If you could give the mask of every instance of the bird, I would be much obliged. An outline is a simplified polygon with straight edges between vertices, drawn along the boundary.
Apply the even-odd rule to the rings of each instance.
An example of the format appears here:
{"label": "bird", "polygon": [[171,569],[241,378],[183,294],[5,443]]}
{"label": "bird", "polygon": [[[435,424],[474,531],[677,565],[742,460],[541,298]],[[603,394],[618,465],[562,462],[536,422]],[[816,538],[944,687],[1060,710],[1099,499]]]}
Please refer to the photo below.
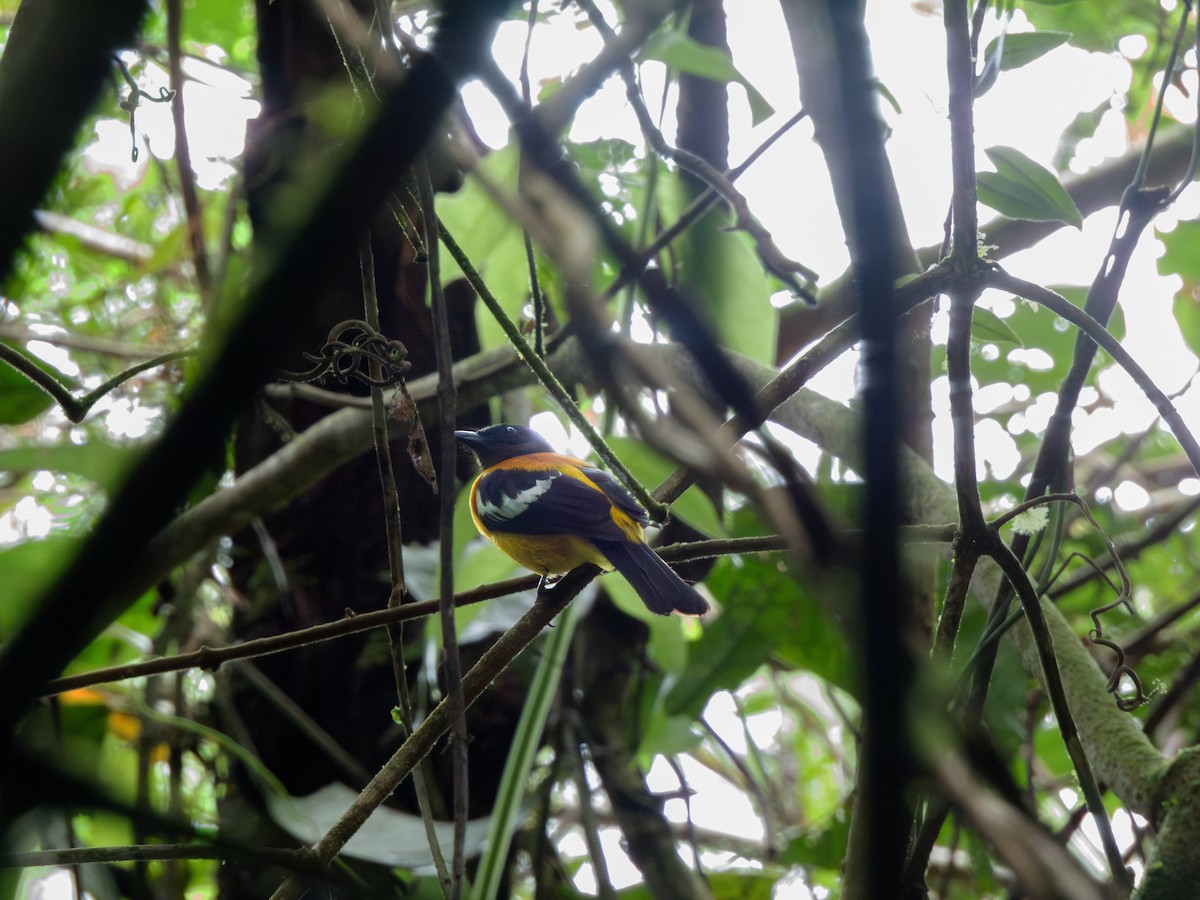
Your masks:
{"label": "bird", "polygon": [[543,589],[549,576],[561,574],[588,561],[607,571],[615,569],[625,577],[649,610],[659,615],[701,616],[708,610],[708,604],[695,588],[683,581],[645,542],[644,529],[649,516],[624,487],[608,473],[580,459],[557,453],[548,441],[532,428],[500,423],[477,431],[455,430],[455,440],[474,453],[483,469],[471,486],[469,498],[470,511],[478,531],[506,555],[543,578]]}

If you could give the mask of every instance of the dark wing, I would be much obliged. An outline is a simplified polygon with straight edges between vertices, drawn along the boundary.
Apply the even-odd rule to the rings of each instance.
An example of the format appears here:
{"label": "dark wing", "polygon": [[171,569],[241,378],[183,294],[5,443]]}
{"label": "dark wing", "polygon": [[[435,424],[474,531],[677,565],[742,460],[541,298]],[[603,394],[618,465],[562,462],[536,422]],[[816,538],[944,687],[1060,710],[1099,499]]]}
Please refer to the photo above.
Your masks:
{"label": "dark wing", "polygon": [[645,522],[645,514],[622,487],[603,471],[591,469],[583,470],[601,490],[555,469],[506,468],[501,466],[490,470],[479,479],[475,498],[476,510],[484,525],[492,531],[513,534],[540,535],[573,534],[593,540],[628,540],[613,518],[611,512],[614,505],[639,522]]}
{"label": "dark wing", "polygon": [[628,515],[635,521],[643,525],[648,523],[648,516],[646,512],[623,485],[607,472],[596,468],[586,467],[580,470],[606,493],[613,504]]}

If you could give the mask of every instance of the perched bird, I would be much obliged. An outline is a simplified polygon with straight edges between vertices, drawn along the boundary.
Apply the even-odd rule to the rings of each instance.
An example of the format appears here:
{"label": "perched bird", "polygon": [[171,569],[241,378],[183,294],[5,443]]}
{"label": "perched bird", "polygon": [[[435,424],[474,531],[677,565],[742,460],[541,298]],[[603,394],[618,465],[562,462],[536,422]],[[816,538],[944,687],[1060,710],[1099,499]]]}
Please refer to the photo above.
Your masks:
{"label": "perched bird", "polygon": [[643,528],[648,520],[646,512],[611,475],[581,460],[557,453],[541,435],[529,428],[503,424],[476,431],[455,431],[456,439],[476,454],[483,470],[472,485],[469,502],[473,519],[480,533],[519,564],[543,576],[561,574],[586,561],[623,574],[651,612],[664,615],[674,612],[699,616],[708,610],[707,602],[678,576],[645,542]]}

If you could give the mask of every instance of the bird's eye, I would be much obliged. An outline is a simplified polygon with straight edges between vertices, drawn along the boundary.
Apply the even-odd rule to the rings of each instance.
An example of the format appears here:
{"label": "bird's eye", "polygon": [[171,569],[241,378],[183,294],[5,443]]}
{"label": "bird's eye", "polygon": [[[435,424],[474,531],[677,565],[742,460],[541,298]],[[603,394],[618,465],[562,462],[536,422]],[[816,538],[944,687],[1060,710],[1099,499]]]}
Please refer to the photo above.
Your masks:
{"label": "bird's eye", "polygon": [[510,434],[514,434],[516,433],[516,429],[512,426],[508,426],[506,429],[506,433]]}

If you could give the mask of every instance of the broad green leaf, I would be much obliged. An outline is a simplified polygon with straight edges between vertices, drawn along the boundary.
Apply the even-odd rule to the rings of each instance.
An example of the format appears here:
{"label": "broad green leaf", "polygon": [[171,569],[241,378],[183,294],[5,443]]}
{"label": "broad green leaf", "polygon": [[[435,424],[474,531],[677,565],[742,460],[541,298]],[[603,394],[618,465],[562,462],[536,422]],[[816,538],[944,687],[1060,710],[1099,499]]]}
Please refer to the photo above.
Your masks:
{"label": "broad green leaf", "polygon": [[[773,362],[776,348],[777,314],[770,301],[771,287],[750,239],[743,233],[730,230],[730,215],[726,209],[716,207],[698,220],[678,241],[678,273],[680,281],[691,297],[700,301],[709,323],[716,330],[718,342],[729,349],[763,362]],[[676,217],[692,198],[687,188],[676,175],[663,192],[664,205],[673,204],[666,212]]]}
{"label": "broad green leaf", "polygon": [[774,888],[779,876],[763,871],[726,871],[714,871],[706,875],[714,900],[769,900],[774,896]]}
{"label": "broad green leaf", "polygon": [[993,173],[982,172],[978,174],[978,197],[981,202],[1010,218],[1037,221],[1060,221],[1078,227],[1082,227],[1082,215],[1053,172],[1012,147],[992,147],[985,151],[997,171]]}
{"label": "broad green leaf", "polygon": [[975,340],[1015,344],[1024,346],[1020,336],[1002,319],[990,310],[982,307],[976,307],[972,314],[971,335]]}
{"label": "broad green leaf", "polygon": [[691,729],[695,716],[664,714],[657,710],[646,722],[646,730],[637,751],[637,757],[646,768],[655,755],[673,756],[693,750],[700,741],[699,735]]}
{"label": "broad green leaf", "polygon": [[[648,489],[652,489],[674,471],[676,463],[658,453],[639,440],[631,438],[614,437],[607,440],[609,445],[628,468]],[[672,516],[676,516],[698,530],[712,537],[722,536],[725,531],[711,500],[698,487],[692,486],[671,507]]]}
{"label": "broad green leaf", "polygon": [[1135,62],[1136,66],[1149,65],[1152,71],[1160,68],[1171,43],[1161,39],[1177,14],[1155,0],[1126,0],[1116,3],[1077,2],[1073,0],[1024,0],[1021,5],[1023,12],[1038,31],[1053,31],[1070,32],[1070,45],[1094,52],[1111,53],[1120,38],[1130,34],[1141,34],[1150,39],[1150,51]]}
{"label": "broad green leaf", "polygon": [[254,37],[254,5],[244,0],[206,0],[188,4],[183,20],[186,38],[201,43],[217,44],[229,52],[234,52],[239,42]]}
{"label": "broad green leaf", "polygon": [[663,700],[666,713],[697,716],[715,691],[735,689],[773,655],[781,656],[793,666],[811,671],[839,685],[847,684],[849,668],[844,639],[817,604],[779,564],[777,556],[748,556],[719,562],[705,582],[724,610],[705,630],[701,638],[689,647],[689,667]]}
{"label": "broad green leaf", "polygon": [[1167,233],[1156,232],[1166,250],[1157,262],[1158,272],[1164,275],[1178,275],[1182,280],[1182,286],[1176,294],[1173,303],[1173,312],[1185,342],[1192,351],[1200,356],[1200,251],[1200,220],[1180,221],[1173,230]]}
{"label": "broad green leaf", "polygon": [[3,600],[0,604],[0,638],[7,638],[28,616],[31,606],[79,547],[78,539],[57,536],[51,536],[38,540],[31,540],[0,549],[0,583],[3,587]]}
{"label": "broad green leaf", "polygon": [[[477,178],[469,176],[462,188],[454,194],[438,198],[437,211],[439,218],[461,247],[505,312],[519,324],[530,289],[522,230],[507,210],[494,200]],[[503,149],[484,158],[478,166],[483,176],[506,191],[516,192],[519,157],[517,145],[513,143]],[[480,338],[485,348],[508,342],[501,329],[481,302],[478,306]],[[440,257],[443,282],[461,275],[460,269],[449,253],[443,252]]]}
{"label": "broad green leaf", "polygon": [[[1024,33],[1010,33],[1005,36],[1000,59],[1000,70],[1009,70],[1023,66],[1039,58],[1051,50],[1067,42],[1071,37],[1070,33],[1053,31],[1037,31]],[[994,54],[1000,38],[996,37],[988,44],[984,54],[989,60]]]}
{"label": "broad green leaf", "polygon": [[117,446],[94,438],[83,444],[70,444],[21,446],[0,451],[0,470],[9,472],[45,470],[80,475],[108,491],[115,489],[137,453],[136,448]]}
{"label": "broad green leaf", "polygon": [[1091,109],[1077,113],[1060,137],[1052,159],[1052,167],[1059,172],[1066,170],[1073,159],[1081,142],[1089,138],[1093,137],[1105,114],[1112,109],[1111,99],[1107,97]]}
{"label": "broad green leaf", "polygon": [[841,864],[847,848],[849,829],[849,816],[845,815],[834,818],[825,828],[809,830],[792,838],[781,853],[779,859],[780,863],[790,866],[809,866],[828,869],[837,869]]}
{"label": "broad green leaf", "polygon": [[53,404],[53,399],[24,375],[5,362],[0,361],[0,425],[17,425],[28,421],[50,408]]}
{"label": "broad green leaf", "polygon": [[1191,292],[1200,286],[1200,220],[1179,221],[1170,232],[1155,231],[1157,236],[1164,246],[1165,251],[1159,258],[1157,264],[1158,272],[1163,275],[1175,274],[1180,276],[1184,283],[1184,290]]}
{"label": "broad green leaf", "polygon": [[657,60],[685,73],[725,83],[736,82],[745,89],[751,109],[753,125],[757,125],[774,114],[774,109],[754,86],[736,69],[727,51],[700,43],[677,31],[666,31],[653,36],[643,49],[639,59]]}

